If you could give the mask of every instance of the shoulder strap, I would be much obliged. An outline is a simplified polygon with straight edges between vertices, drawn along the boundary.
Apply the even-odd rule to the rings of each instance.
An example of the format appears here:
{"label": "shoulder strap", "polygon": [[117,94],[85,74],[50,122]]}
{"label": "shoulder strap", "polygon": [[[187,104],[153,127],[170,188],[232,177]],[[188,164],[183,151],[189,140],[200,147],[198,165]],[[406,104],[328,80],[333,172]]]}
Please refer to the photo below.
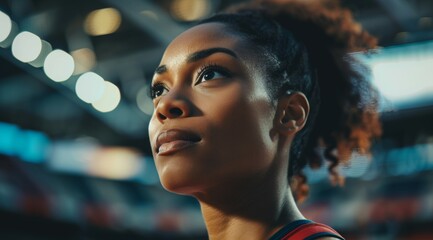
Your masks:
{"label": "shoulder strap", "polygon": [[285,235],[281,240],[311,240],[316,239],[320,237],[333,237],[344,240],[344,238],[333,229],[330,227],[326,225],[318,223],[312,222],[299,226]]}

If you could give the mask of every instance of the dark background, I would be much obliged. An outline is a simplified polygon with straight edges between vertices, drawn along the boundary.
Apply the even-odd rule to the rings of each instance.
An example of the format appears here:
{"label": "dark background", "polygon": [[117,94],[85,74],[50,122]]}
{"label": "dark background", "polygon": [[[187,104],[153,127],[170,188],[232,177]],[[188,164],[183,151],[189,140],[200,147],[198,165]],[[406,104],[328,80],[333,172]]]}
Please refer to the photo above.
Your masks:
{"label": "dark background", "polygon": [[[32,32],[51,44],[53,49],[61,49],[74,55],[83,66],[67,81],[59,83],[50,80],[41,69],[21,62],[12,55],[10,46],[0,47],[0,239],[202,239],[207,239],[198,204],[193,199],[167,193],[159,185],[149,148],[147,127],[152,109],[147,93],[147,86],[165,48],[172,38],[193,24],[195,20],[205,17],[237,1],[175,0],[152,1],[148,0],[75,0],[0,0],[0,11],[8,15],[17,25],[19,30]],[[357,54],[374,70],[371,79],[383,94],[382,117],[384,132],[383,138],[374,143],[372,159],[354,155],[351,164],[340,169],[346,177],[345,188],[333,187],[327,180],[326,167],[317,171],[306,170],[312,189],[309,200],[301,205],[302,211],[311,219],[329,224],[349,239],[433,239],[433,97],[433,2],[429,0],[355,0],[341,2],[353,11],[356,19],[370,32],[377,37],[382,50],[370,57]],[[75,83],[81,74],[88,71],[93,71],[120,88],[121,102],[112,112],[102,113],[78,98],[75,92]],[[83,28],[91,11],[105,8],[116,8],[121,18],[119,28],[111,34],[94,36]],[[84,49],[88,52],[82,58],[77,53]],[[95,59],[89,64],[80,61]]]}

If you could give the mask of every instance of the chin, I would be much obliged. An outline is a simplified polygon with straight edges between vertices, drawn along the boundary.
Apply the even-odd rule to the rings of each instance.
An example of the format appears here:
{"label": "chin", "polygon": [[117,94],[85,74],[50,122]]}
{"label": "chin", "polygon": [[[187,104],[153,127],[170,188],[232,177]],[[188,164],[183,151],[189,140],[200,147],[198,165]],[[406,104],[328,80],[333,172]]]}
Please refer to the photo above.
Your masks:
{"label": "chin", "polygon": [[161,184],[162,184],[163,188],[170,192],[182,195],[193,195],[193,193],[198,192],[200,187],[198,186],[201,179],[193,178],[194,174],[188,173],[184,171],[172,171],[174,170],[166,167],[163,171],[159,172],[159,176]]}
{"label": "chin", "polygon": [[194,193],[198,192],[198,188],[193,186],[189,184],[183,184],[182,182],[166,181],[161,181],[163,188],[168,191],[179,195],[187,195],[192,196],[195,194]]}

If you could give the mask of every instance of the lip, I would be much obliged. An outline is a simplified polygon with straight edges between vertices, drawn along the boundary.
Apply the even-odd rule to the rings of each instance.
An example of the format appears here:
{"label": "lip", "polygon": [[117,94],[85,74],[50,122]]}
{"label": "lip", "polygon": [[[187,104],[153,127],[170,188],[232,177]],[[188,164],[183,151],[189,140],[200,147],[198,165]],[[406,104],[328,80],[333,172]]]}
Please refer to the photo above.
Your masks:
{"label": "lip", "polygon": [[155,146],[155,150],[158,155],[169,155],[176,152],[189,147],[195,144],[200,141],[201,141],[201,137],[197,134],[193,132],[189,131],[174,129],[169,130],[160,132],[157,137]]}

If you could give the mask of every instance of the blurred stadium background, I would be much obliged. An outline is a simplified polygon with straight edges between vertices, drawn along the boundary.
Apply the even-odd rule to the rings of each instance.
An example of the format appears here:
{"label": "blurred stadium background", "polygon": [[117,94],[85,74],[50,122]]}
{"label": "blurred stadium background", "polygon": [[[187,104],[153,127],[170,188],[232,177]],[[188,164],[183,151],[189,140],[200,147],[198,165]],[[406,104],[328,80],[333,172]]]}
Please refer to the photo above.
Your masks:
{"label": "blurred stadium background", "polygon": [[[171,39],[197,21],[237,1],[217,0],[74,0],[0,0],[0,239],[13,240],[87,239],[206,239],[206,233],[197,202],[191,198],[178,196],[165,192],[159,184],[149,147],[147,125],[153,108],[147,93],[150,79],[164,49]],[[367,29],[378,38],[381,48],[375,55],[356,55],[373,69],[371,79],[382,94],[381,108],[384,131],[384,137],[374,145],[372,160],[354,154],[352,164],[340,168],[346,178],[345,188],[332,187],[327,180],[326,166],[316,172],[306,168],[312,190],[310,198],[300,206],[310,219],[331,224],[349,239],[433,239],[433,1],[427,0],[342,0],[343,4],[353,10],[356,18]]]}

